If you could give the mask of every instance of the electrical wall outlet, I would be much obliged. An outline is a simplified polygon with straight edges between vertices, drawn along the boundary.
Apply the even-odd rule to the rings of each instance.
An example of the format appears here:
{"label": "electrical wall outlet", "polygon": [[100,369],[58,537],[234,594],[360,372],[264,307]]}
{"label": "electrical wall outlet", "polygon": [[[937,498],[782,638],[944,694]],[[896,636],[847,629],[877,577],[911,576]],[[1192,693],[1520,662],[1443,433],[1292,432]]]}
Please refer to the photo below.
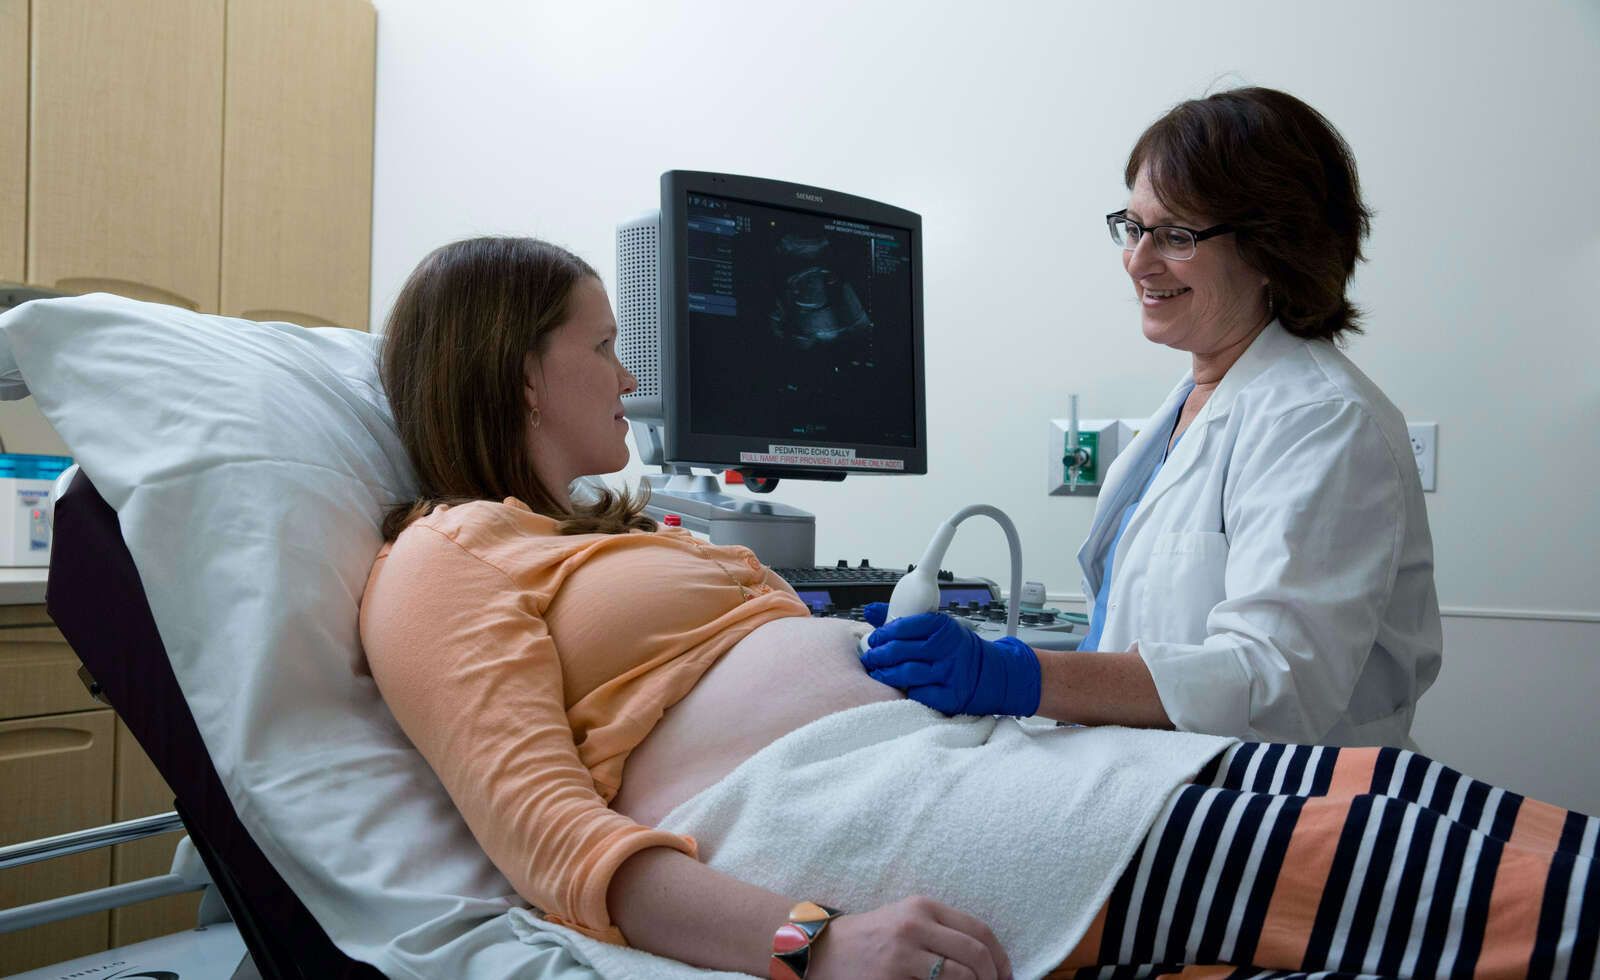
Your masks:
{"label": "electrical wall outlet", "polygon": [[1436,488],[1436,471],[1438,428],[1437,423],[1429,422],[1407,423],[1411,449],[1418,468],[1422,489],[1426,492],[1433,492]]}

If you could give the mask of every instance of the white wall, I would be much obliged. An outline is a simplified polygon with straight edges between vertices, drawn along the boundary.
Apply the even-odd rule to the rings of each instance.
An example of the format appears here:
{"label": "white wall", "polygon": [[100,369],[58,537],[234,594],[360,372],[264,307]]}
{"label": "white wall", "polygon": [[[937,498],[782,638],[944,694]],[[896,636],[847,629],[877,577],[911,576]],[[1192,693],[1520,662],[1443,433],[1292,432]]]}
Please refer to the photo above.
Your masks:
{"label": "white wall", "polygon": [[[655,205],[659,172],[681,167],[771,176],[843,190],[910,208],[924,215],[930,448],[928,477],[852,479],[841,485],[784,484],[777,497],[818,513],[819,560],[868,557],[886,565],[914,559],[937,521],[967,502],[992,501],[1015,517],[1028,543],[1027,572],[1059,594],[1078,591],[1073,556],[1088,526],[1093,501],[1045,496],[1044,420],[1065,413],[1066,393],[1079,392],[1084,416],[1137,416],[1150,412],[1185,368],[1184,355],[1144,342],[1132,293],[1100,216],[1126,203],[1120,171],[1136,134],[1174,102],[1239,82],[1286,88],[1326,113],[1353,146],[1376,223],[1354,290],[1370,317],[1349,351],[1411,419],[1439,422],[1438,492],[1428,496],[1442,602],[1448,609],[1526,612],[1600,622],[1600,524],[1592,490],[1600,481],[1600,296],[1600,7],[1592,0],[1299,4],[1269,2],[1100,4],[1012,3],[563,3],[380,1],[373,316],[379,324],[407,272],[434,245],[476,233],[537,234],[572,247],[612,278],[614,222]],[[976,525],[956,541],[946,567],[1000,578],[1005,564],[1000,534]],[[1454,645],[1477,642],[1471,618],[1451,628],[1444,680],[1499,677],[1508,662],[1452,660]],[[1573,746],[1600,735],[1600,724],[1587,717],[1551,721]],[[1600,658],[1592,629],[1580,657]]]}
{"label": "white wall", "polygon": [[1595,700],[1600,688],[1600,623],[1446,616],[1444,622],[1446,661],[1438,681],[1419,704],[1412,732],[1424,752],[1473,775],[1515,791],[1589,813],[1600,813],[1600,753],[1596,744],[1600,731]]}

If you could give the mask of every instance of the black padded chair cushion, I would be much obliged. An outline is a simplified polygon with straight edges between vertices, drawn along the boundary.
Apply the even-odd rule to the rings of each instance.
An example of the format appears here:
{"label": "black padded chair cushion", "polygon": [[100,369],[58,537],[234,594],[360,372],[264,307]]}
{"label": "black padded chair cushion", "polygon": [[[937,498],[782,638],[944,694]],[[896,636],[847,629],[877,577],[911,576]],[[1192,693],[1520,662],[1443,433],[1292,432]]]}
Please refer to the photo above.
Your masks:
{"label": "black padded chair cushion", "polygon": [[263,978],[381,978],[379,970],[343,955],[277,873],[239,821],[224,790],[173,673],[132,557],[123,540],[116,515],[81,470],[57,503],[46,602],[48,612],[111,705],[176,794],[175,806],[238,926]]}

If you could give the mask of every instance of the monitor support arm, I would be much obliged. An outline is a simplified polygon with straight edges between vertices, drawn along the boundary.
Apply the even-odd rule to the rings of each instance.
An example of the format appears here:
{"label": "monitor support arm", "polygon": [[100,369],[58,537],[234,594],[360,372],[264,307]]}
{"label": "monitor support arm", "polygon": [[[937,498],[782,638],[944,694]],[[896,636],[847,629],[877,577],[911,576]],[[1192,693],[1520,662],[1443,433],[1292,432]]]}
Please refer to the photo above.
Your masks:
{"label": "monitor support arm", "polygon": [[644,481],[651,495],[644,512],[659,521],[669,514],[677,514],[685,528],[708,535],[713,544],[748,546],[765,565],[782,568],[809,568],[815,565],[815,515],[799,508],[775,502],[737,497],[725,493],[718,478],[709,474],[694,474],[690,466],[662,466],[659,474],[645,474]]}

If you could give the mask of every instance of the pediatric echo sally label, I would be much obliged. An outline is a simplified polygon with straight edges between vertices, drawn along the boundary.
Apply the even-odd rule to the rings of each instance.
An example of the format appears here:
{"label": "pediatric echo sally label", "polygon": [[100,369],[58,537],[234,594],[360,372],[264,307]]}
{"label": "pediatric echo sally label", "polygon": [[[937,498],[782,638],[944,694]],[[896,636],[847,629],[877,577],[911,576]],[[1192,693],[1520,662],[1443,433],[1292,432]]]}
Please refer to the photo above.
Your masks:
{"label": "pediatric echo sally label", "polygon": [[740,456],[741,463],[790,466],[831,467],[843,467],[859,469],[904,470],[904,460],[875,458],[858,456],[854,449],[836,447],[769,445],[767,453],[741,451]]}

